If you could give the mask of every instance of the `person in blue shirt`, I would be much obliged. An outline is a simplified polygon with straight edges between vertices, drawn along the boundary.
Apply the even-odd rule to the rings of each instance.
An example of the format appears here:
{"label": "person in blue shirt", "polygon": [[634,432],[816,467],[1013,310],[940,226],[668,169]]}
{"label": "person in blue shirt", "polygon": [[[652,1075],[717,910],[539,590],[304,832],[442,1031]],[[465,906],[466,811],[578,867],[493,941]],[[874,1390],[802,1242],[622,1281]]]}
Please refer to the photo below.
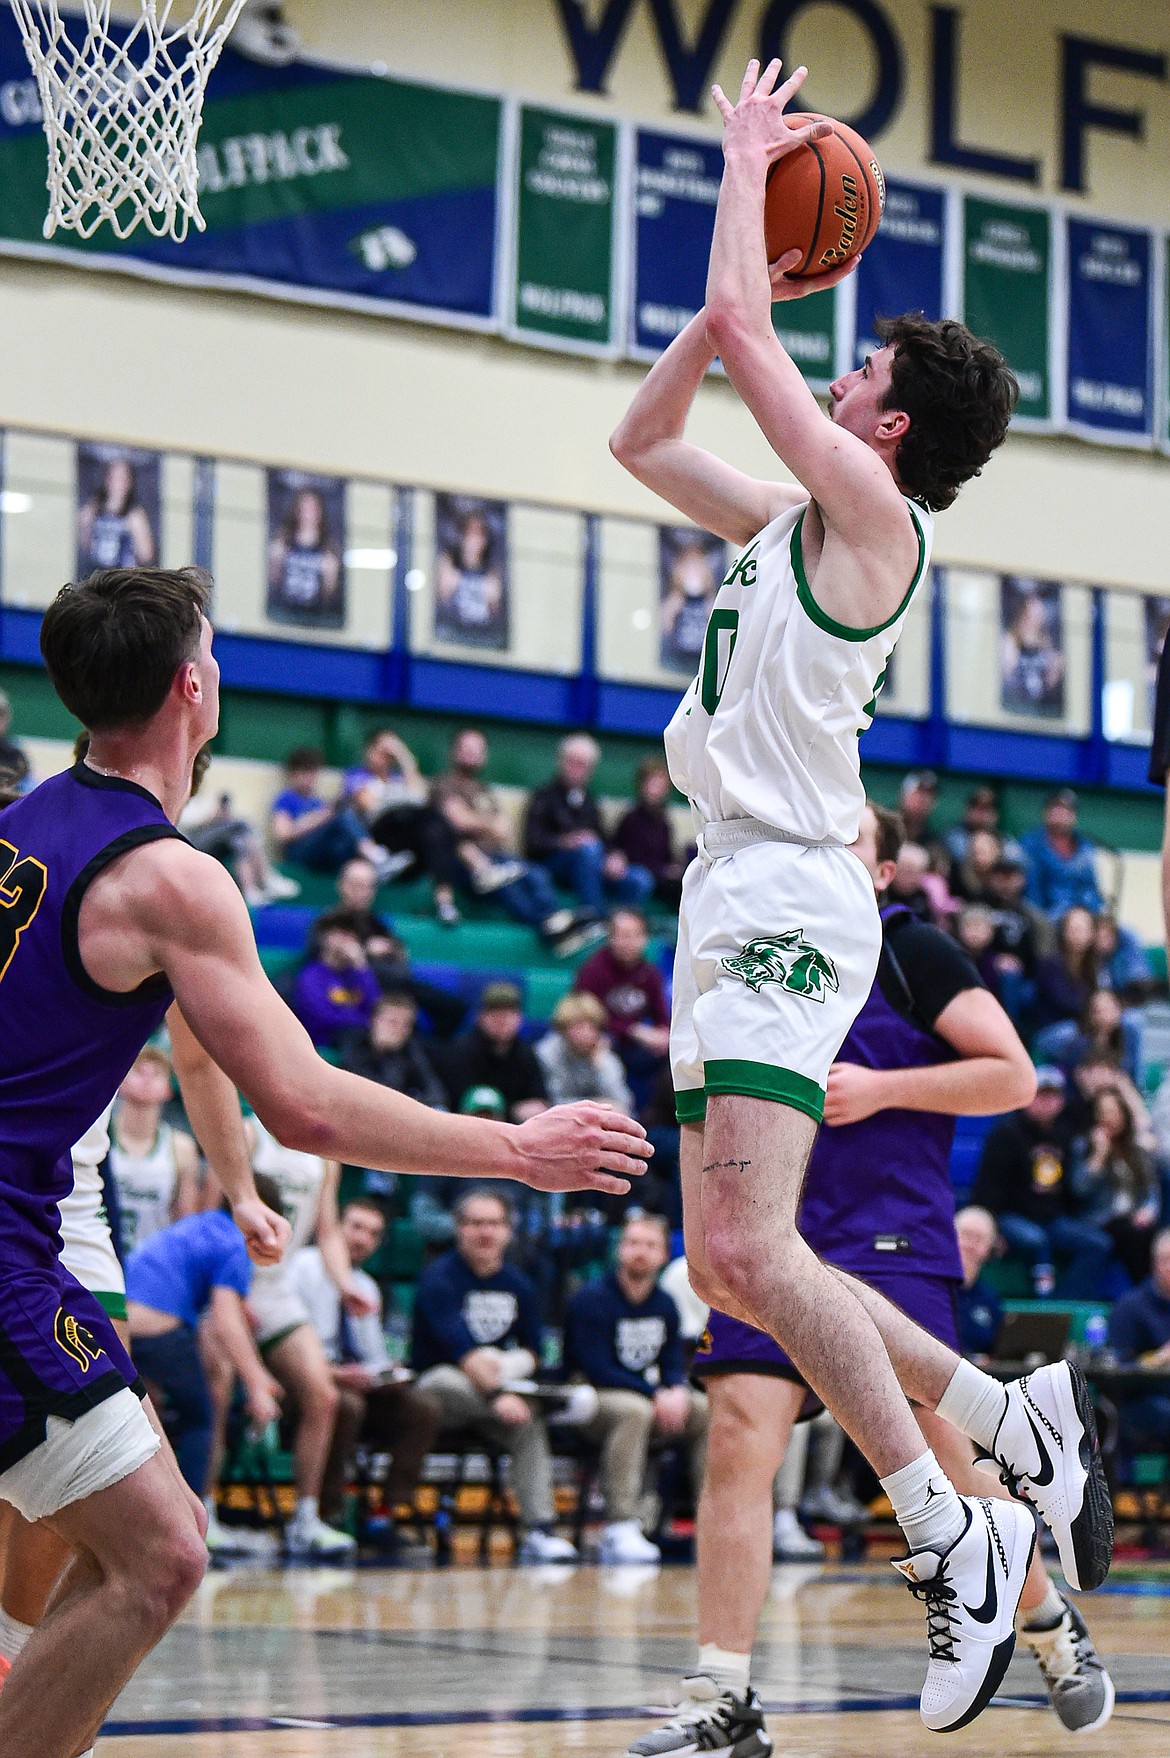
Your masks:
{"label": "person in blue shirt", "polygon": [[387,851],[372,839],[346,788],[331,803],[320,794],[320,778],[324,763],[322,752],[310,747],[297,747],[285,761],[285,786],[272,803],[270,828],[273,842],[282,857],[318,872],[335,874],[356,854],[370,861],[380,878],[388,877],[392,866]]}
{"label": "person in blue shirt", "polygon": [[702,1486],[708,1422],[707,1398],[688,1384],[677,1305],[657,1281],[669,1258],[669,1229],[664,1217],[643,1213],[629,1216],[621,1233],[614,1271],[578,1289],[567,1306],[565,1324],[565,1366],[598,1391],[599,1411],[582,1432],[600,1443],[607,1524],[602,1535],[600,1561],[618,1563],[658,1561],[660,1550],[644,1535],[638,1517],[652,1441],[679,1441],[688,1448],[696,1498]]}
{"label": "person in blue shirt", "polygon": [[1002,1305],[998,1292],[981,1274],[995,1250],[998,1234],[995,1218],[987,1210],[970,1204],[958,1212],[955,1218],[955,1229],[963,1273],[962,1283],[956,1294],[956,1316],[962,1354],[982,1365],[992,1358],[1002,1319]]}
{"label": "person in blue shirt", "polygon": [[[252,1282],[252,1266],[243,1235],[225,1206],[190,1215],[153,1235],[127,1259],[125,1268],[129,1330],[134,1364],[172,1415],[174,1450],[184,1479],[209,1510],[208,1548],[212,1550],[231,1548],[231,1537],[216,1522],[212,1471],[214,1444],[213,1408],[200,1353],[199,1328],[206,1317],[208,1344],[226,1354],[239,1375],[252,1422],[260,1429],[278,1416],[281,1388],[263,1366],[243,1304]],[[280,1195],[272,1181],[259,1174],[256,1187],[273,1212],[280,1212]]]}
{"label": "person in blue shirt", "polygon": [[[1108,1319],[1108,1342],[1122,1366],[1136,1366],[1170,1375],[1170,1228],[1161,1228],[1152,1244],[1150,1278],[1115,1302]],[[1136,1450],[1170,1451],[1170,1382],[1163,1380],[1148,1391],[1135,1393],[1118,1400],[1122,1434]]]}
{"label": "person in blue shirt", "polygon": [[572,1562],[578,1557],[574,1547],[555,1533],[551,1462],[547,1432],[540,1406],[512,1384],[529,1382],[542,1353],[539,1299],[535,1286],[505,1258],[512,1236],[512,1214],[505,1196],[483,1187],[467,1190],[454,1207],[455,1245],[423,1270],[416,1289],[410,1362],[419,1375],[418,1390],[432,1394],[442,1406],[445,1427],[475,1433],[509,1452],[522,1529],[520,1562]]}
{"label": "person in blue shirt", "polygon": [[1072,789],[1064,788],[1051,795],[1045,805],[1042,826],[1026,832],[1019,840],[1028,865],[1027,898],[1054,920],[1073,907],[1082,907],[1096,915],[1103,907],[1094,864],[1094,845],[1079,833],[1077,827],[1077,798]]}

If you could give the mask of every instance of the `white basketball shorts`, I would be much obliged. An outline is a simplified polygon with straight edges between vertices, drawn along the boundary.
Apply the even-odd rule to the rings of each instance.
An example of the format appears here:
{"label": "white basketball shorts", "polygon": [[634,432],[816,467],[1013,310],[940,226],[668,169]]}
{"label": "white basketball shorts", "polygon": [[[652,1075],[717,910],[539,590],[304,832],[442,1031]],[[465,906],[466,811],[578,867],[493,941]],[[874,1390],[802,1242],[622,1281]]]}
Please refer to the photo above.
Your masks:
{"label": "white basketball shorts", "polygon": [[105,1217],[100,1190],[76,1187],[59,1204],[62,1245],[60,1261],[99,1302],[111,1318],[126,1321],[126,1307],[124,1273],[114,1249],[108,1223]]}
{"label": "white basketball shorts", "polygon": [[670,1054],[679,1122],[702,1122],[709,1094],[741,1094],[784,1103],[821,1121],[829,1069],[872,987],[881,947],[881,926],[872,878],[859,859],[843,846],[764,840],[751,820],[707,827],[684,879],[674,977]]}

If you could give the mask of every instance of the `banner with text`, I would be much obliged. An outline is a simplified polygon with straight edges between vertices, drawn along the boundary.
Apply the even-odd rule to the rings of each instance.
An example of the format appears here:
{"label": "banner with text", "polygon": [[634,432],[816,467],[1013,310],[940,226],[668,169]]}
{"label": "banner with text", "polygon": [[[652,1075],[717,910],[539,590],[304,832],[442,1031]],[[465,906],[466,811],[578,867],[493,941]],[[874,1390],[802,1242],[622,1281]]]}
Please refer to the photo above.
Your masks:
{"label": "banner with text", "polygon": [[836,375],[836,291],[828,288],[794,300],[785,300],[772,306],[773,326],[781,342],[813,388],[824,390]]}
{"label": "banner with text", "polygon": [[942,316],[943,298],[945,196],[943,190],[888,181],[886,207],[880,228],[864,253],[856,274],[855,365],[880,346],[873,326],[876,318],[921,310],[932,321]]}
{"label": "banner with text", "polygon": [[550,110],[525,107],[521,109],[516,216],[515,278],[510,301],[509,327],[519,338],[577,350],[611,351],[616,343],[614,285],[615,184],[617,131],[614,125]]}
{"label": "banner with text", "polygon": [[1153,356],[1151,314],[1151,238],[1144,232],[1070,219],[1068,226],[1068,416],[1069,424],[1094,436],[1127,436],[1140,441],[1151,436],[1153,423]]}
{"label": "banner with text", "polygon": [[992,339],[1003,352],[1021,383],[1017,416],[1046,424],[1052,420],[1052,398],[1050,374],[1050,304],[1051,220],[1048,211],[971,198],[964,202],[964,320],[976,334]]}
{"label": "banner with text", "polygon": [[[306,64],[275,68],[260,65],[226,48],[210,79],[198,154],[201,208],[208,226],[180,243],[153,237],[141,226],[124,242],[104,225],[88,243],[61,231],[44,245],[46,147],[37,92],[11,10],[0,9],[0,245],[34,245],[70,256],[84,254],[219,282],[239,279],[324,300],[360,300],[486,326],[494,321],[498,173],[502,104],[498,99]],[[85,28],[72,14],[66,19],[71,37]]]}
{"label": "banner with text", "polygon": [[665,348],[703,304],[708,260],[723,162],[719,145],[640,129],[636,134],[632,266],[629,344],[633,351],[656,354]]}

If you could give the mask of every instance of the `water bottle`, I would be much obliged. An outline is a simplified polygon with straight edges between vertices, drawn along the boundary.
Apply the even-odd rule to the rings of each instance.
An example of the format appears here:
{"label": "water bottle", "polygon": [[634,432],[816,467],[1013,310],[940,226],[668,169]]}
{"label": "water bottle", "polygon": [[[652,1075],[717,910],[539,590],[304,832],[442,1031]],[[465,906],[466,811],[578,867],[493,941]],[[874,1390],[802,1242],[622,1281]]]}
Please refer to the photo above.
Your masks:
{"label": "water bottle", "polygon": [[1099,1312],[1094,1312],[1085,1321],[1083,1354],[1086,1367],[1102,1367],[1109,1364],[1109,1353],[1107,1346],[1108,1325],[1105,1315]]}

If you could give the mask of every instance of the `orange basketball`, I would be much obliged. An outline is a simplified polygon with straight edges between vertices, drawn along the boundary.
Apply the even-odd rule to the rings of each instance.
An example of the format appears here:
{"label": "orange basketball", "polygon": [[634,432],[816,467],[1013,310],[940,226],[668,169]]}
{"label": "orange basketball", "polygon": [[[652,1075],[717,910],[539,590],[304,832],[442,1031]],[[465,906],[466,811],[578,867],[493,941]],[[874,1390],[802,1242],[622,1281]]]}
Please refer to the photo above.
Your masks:
{"label": "orange basketball", "polygon": [[791,250],[800,248],[803,260],[790,272],[793,277],[814,279],[862,252],[875,234],[885,206],[885,181],[880,165],[870,147],[854,129],[836,120],[811,113],[788,115],[787,120],[796,127],[818,121],[830,121],[833,134],[803,144],[774,163],[768,174],[765,198],[765,238],[769,263]]}

